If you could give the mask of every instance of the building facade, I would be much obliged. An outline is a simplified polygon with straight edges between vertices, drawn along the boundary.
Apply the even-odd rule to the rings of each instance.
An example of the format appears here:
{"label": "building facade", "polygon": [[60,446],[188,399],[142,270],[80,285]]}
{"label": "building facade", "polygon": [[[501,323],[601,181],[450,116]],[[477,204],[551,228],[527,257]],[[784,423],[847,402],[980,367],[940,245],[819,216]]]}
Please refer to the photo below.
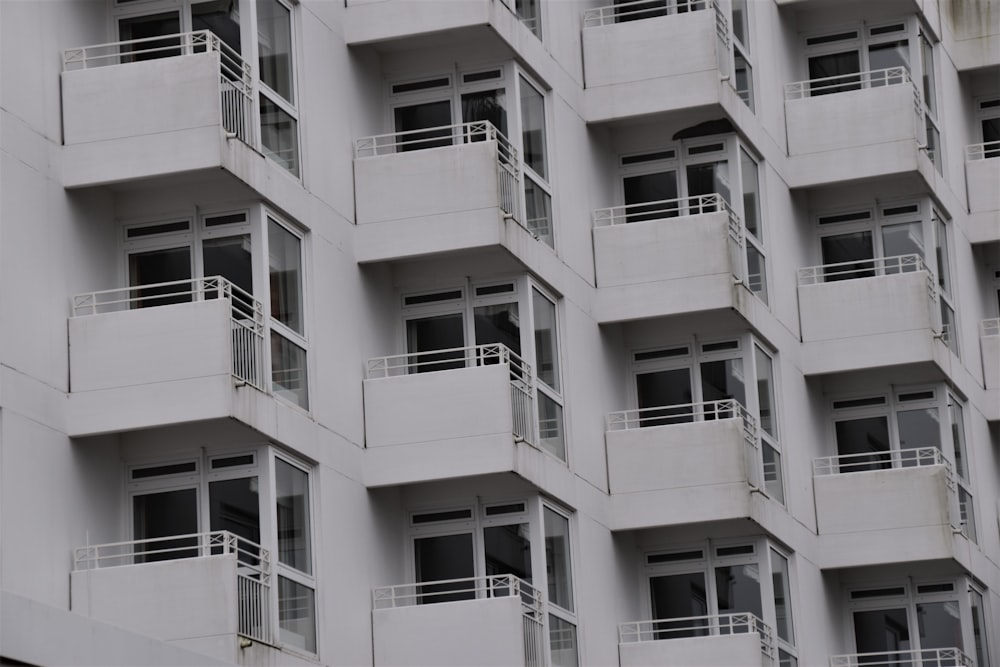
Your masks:
{"label": "building facade", "polygon": [[0,0],[0,594],[0,663],[39,665],[701,665],[1000,666],[1000,2],[978,0]]}

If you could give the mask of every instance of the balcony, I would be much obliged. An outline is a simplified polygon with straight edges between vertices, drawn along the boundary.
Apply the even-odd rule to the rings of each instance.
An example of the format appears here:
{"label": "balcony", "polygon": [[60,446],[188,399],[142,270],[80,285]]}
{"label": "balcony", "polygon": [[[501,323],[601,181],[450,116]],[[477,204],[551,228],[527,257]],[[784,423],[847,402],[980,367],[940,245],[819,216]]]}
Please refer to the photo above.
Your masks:
{"label": "balcony", "polygon": [[919,174],[926,183],[933,183],[936,173],[926,150],[926,133],[921,96],[905,67],[898,67],[786,84],[785,90],[785,110],[789,160],[786,178],[791,188],[802,188],[897,174]]}
{"label": "balcony", "polygon": [[967,565],[967,541],[960,535],[965,531],[951,467],[938,448],[892,450],[818,458],[814,462],[814,489],[822,569],[831,569],[938,559],[958,559]]}
{"label": "balcony", "polygon": [[204,419],[238,417],[254,422],[248,416],[264,413],[255,402],[265,398],[267,389],[263,307],[260,302],[219,276],[83,294],[73,298],[73,311],[68,324],[70,348],[70,405],[67,430],[71,437],[148,428]]}
{"label": "balcony", "polygon": [[1000,241],[1000,189],[996,188],[1000,180],[1000,141],[970,145],[966,149],[966,174],[970,215],[967,232],[972,243],[988,243]]}
{"label": "balcony", "polygon": [[423,0],[418,4],[408,0],[347,0],[344,21],[344,34],[347,45],[373,44],[390,46],[395,49],[420,47],[436,39],[440,43],[442,32],[448,31],[452,39],[462,35],[471,40],[502,39],[510,45],[519,46],[525,29],[540,39],[541,27],[537,4],[512,0],[465,0],[458,2],[451,0]]}
{"label": "balcony", "polygon": [[378,358],[368,361],[364,392],[366,435],[365,475],[368,486],[403,484],[516,470],[517,455],[525,446],[536,443],[532,369],[519,356],[501,344],[484,345]]}
{"label": "balcony", "polygon": [[980,331],[980,338],[985,387],[986,391],[984,408],[984,414],[989,421],[1000,421],[1000,317],[982,321]]}
{"label": "balcony", "polygon": [[490,122],[474,122],[363,138],[355,141],[356,257],[362,263],[412,258],[428,254],[500,246],[515,252],[519,246],[547,233],[548,220],[535,221],[526,225],[522,216],[520,175],[517,153],[506,138]]}
{"label": "balcony", "polygon": [[872,653],[837,655],[830,657],[829,667],[976,667],[974,660],[958,648],[940,648],[936,649],[910,650]]}
{"label": "balcony", "polygon": [[729,400],[622,411],[609,414],[606,441],[611,509],[612,530],[627,530],[756,516],[754,492],[761,490],[765,472],[756,422],[736,400]]}
{"label": "balcony", "polygon": [[227,662],[234,661],[246,639],[273,647],[275,626],[272,613],[270,553],[261,546],[226,531],[212,532],[81,547],[75,550],[70,595],[72,611],[150,637],[173,643]]}
{"label": "balcony", "polygon": [[743,100],[749,101],[749,91],[736,91],[731,75],[728,20],[714,0],[639,0],[585,10],[582,35],[585,81],[585,118],[587,122],[608,122],[651,114],[720,106],[737,119],[746,107]]}
{"label": "balcony", "polygon": [[256,181],[253,171],[254,159],[262,165],[252,67],[209,30],[194,32],[83,47],[64,51],[61,80],[64,136],[63,183],[66,188],[87,187],[141,179],[193,173],[222,168],[251,183]]}
{"label": "balcony", "polygon": [[950,368],[949,331],[942,332],[940,309],[935,279],[919,255],[913,254],[810,267],[799,269],[798,294],[802,341],[801,368],[805,376],[854,371],[902,364],[933,363],[946,374]]}
{"label": "balcony", "polygon": [[777,655],[771,628],[752,613],[741,613],[624,623],[619,626],[619,651],[621,667],[644,667],[650,665],[683,665],[687,667],[715,667],[719,665],[734,667],[770,667],[776,664]]}
{"label": "balcony", "polygon": [[719,194],[692,197],[601,209],[594,212],[594,250],[597,287],[595,317],[601,323],[606,323],[721,309],[733,309],[745,313],[753,294],[746,288],[743,226]]}
{"label": "balcony", "polygon": [[544,607],[541,591],[514,575],[492,575],[483,577],[381,587],[373,591],[373,625],[374,665],[381,667],[412,665],[477,665],[542,667],[546,664]]}

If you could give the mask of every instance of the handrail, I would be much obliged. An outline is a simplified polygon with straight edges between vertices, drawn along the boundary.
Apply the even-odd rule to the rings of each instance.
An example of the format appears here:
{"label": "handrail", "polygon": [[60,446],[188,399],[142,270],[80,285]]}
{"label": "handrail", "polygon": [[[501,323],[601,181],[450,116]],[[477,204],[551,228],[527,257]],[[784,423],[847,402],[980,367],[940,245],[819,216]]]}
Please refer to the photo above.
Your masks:
{"label": "handrail", "polygon": [[[74,549],[73,571],[89,570],[130,565],[145,562],[151,556],[167,556],[156,560],[177,560],[234,554],[239,556],[240,568],[265,576],[270,574],[270,552],[259,544],[228,531],[222,530],[199,533],[185,534],[84,546]],[[186,542],[178,546],[177,542]]]}
{"label": "handrail", "polygon": [[265,321],[262,302],[221,276],[204,277],[91,292],[73,296],[71,302],[71,317],[86,317],[145,308],[218,299],[229,300],[231,319],[231,373],[237,383],[251,386],[261,391],[266,391],[264,345]]}
{"label": "handrail", "polygon": [[995,337],[1000,336],[1000,318],[990,318],[982,321],[980,325],[981,337]]}
{"label": "handrail", "polygon": [[600,227],[639,222],[714,213],[726,211],[731,217],[739,218],[722,195],[717,193],[698,195],[609,207],[597,209],[593,212],[593,227]]}
{"label": "handrail", "polygon": [[897,667],[901,665],[907,665],[911,667],[974,667],[974,661],[959,648],[939,648],[929,649],[863,653],[836,655],[830,657],[830,667]]}
{"label": "handrail", "polygon": [[620,623],[619,628],[619,644],[625,644],[667,640],[697,636],[759,633],[761,643],[761,652],[772,659],[776,657],[773,632],[769,625],[752,613],[733,613],[725,614],[649,620]]}
{"label": "handrail", "polygon": [[506,136],[501,133],[490,121],[474,121],[444,126],[438,126],[363,137],[354,140],[355,158],[375,157],[410,150],[420,150],[445,146],[451,146],[480,141],[497,141],[499,159],[502,164],[517,165],[517,151]]}
{"label": "handrail", "polygon": [[373,609],[395,608],[452,601],[459,599],[473,599],[511,597],[520,597],[523,606],[533,614],[541,614],[543,609],[543,598],[540,590],[517,576],[509,574],[430,581],[417,583],[383,586],[374,588],[372,593]]}
{"label": "handrail", "polygon": [[886,275],[924,271],[928,273],[928,277],[932,288],[935,283],[933,275],[920,254],[910,254],[879,257],[805,267],[798,270],[798,285],[803,286],[829,282],[831,277],[836,281]]}
{"label": "handrail", "polygon": [[882,451],[840,455],[815,458],[813,462],[813,473],[815,477],[838,474],[863,472],[911,467],[944,466],[950,470],[950,464],[937,447],[922,447],[910,449],[893,449]]}
{"label": "handrail", "polygon": [[785,84],[785,100],[793,100],[807,98],[812,96],[909,83],[913,85],[912,78],[907,68],[903,66],[897,66],[883,69],[857,72],[794,82]]}
{"label": "handrail", "polygon": [[714,0],[631,0],[633,1],[584,10],[583,16],[584,28],[591,28],[620,22],[629,21],[703,10],[715,5]]}
{"label": "handrail", "polygon": [[974,161],[1000,157],[1000,141],[993,141],[974,144],[966,146],[966,157],[967,161]]}
{"label": "handrail", "polygon": [[512,372],[522,379],[528,380],[531,376],[531,366],[501,342],[481,345],[443,349],[373,358],[367,361],[366,377],[370,379],[390,377],[416,373],[501,363],[509,364]]}

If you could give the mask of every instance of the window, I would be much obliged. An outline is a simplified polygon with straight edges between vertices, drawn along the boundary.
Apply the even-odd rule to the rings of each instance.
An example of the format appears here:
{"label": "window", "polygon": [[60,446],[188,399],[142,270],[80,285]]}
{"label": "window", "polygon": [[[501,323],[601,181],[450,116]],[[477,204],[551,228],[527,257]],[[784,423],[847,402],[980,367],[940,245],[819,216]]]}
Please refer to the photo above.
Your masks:
{"label": "window", "polygon": [[261,132],[261,142],[264,153],[295,176],[299,175],[298,137],[295,101],[291,18],[291,10],[279,0],[256,0],[257,37],[257,58],[260,75],[259,99]]}
{"label": "window", "polygon": [[877,274],[891,274],[918,270],[921,263],[933,269],[933,259],[927,256],[925,238],[931,238],[927,201],[905,201],[900,203],[882,204],[873,208],[864,208],[820,214],[817,219],[821,259],[824,266],[824,278],[826,282],[871,277]]}
{"label": "window", "polygon": [[648,601],[649,618],[653,621],[653,639],[664,640],[750,632],[754,630],[744,625],[732,625],[713,621],[711,617],[729,614],[752,614],[774,629],[779,650],[786,664],[794,664],[796,652],[794,638],[791,587],[788,557],[767,540],[757,539],[736,543],[711,541],[665,551],[648,551],[643,554],[643,598]]}
{"label": "window", "polygon": [[985,144],[983,154],[984,158],[1000,157],[1000,98],[977,101],[976,111],[978,138]]}
{"label": "window", "polygon": [[739,339],[702,341],[699,337],[683,345],[633,352],[632,372],[634,376],[635,404],[640,411],[640,427],[654,427],[703,420],[707,421],[735,417],[725,402],[733,400],[757,418],[761,450],[760,470],[764,492],[779,503],[784,503],[783,484],[776,398],[775,376],[772,357],[757,340],[745,336]]}
{"label": "window", "polygon": [[732,0],[732,29],[731,38],[733,54],[732,58],[733,68],[731,82],[741,100],[753,111],[755,107],[754,95],[753,70],[750,51],[749,8],[751,4],[744,0]]}
{"label": "window", "polygon": [[267,219],[268,239],[268,262],[270,293],[271,351],[272,388],[275,393],[304,409],[309,409],[305,337],[304,336],[302,260],[301,239],[288,228],[269,215]]}
{"label": "window", "polygon": [[[934,649],[958,649],[969,653],[985,646],[985,635],[981,634],[982,626],[977,624],[977,614],[982,621],[982,597],[968,579],[961,577],[956,579],[922,580],[909,579],[869,588],[854,588],[847,591],[848,609],[855,650],[859,653],[903,652],[915,656]],[[974,657],[986,657],[985,648]]]}
{"label": "window", "polygon": [[925,125],[928,156],[940,174],[943,163],[940,146],[940,135],[936,100],[937,92],[933,45],[926,30],[913,19],[904,19],[883,24],[871,25],[806,37],[806,48],[808,75],[811,82],[809,94],[815,96],[905,83],[908,79],[914,82],[919,93],[920,107],[919,112]]}
{"label": "window", "polygon": [[518,18],[534,35],[540,39],[542,38],[541,12],[541,0],[514,0],[514,7],[515,13]]}
{"label": "window", "polygon": [[462,368],[471,363],[496,363],[489,358],[479,359],[467,352],[466,347],[499,343],[532,366],[534,371],[532,399],[537,420],[531,443],[562,460],[566,461],[566,449],[556,301],[526,277],[517,280],[477,283],[429,292],[403,295],[403,331],[411,372],[431,372]]}
{"label": "window", "polygon": [[576,667],[579,663],[573,583],[570,543],[570,524],[568,516],[547,505],[543,506],[544,520],[546,574],[548,585],[548,601],[549,645],[552,664],[558,667]]}
{"label": "window", "polygon": [[526,215],[525,222],[526,228],[551,247],[554,247],[551,210],[551,195],[547,181],[548,175],[546,123],[545,116],[544,95],[521,74],[518,78],[519,85],[523,162]]}
{"label": "window", "polygon": [[[184,459],[135,463],[129,467],[127,489],[133,540],[148,540],[173,536],[188,536],[209,531],[228,531],[247,541],[241,543],[240,562],[255,566],[260,556],[253,549],[262,547],[271,553],[276,577],[271,583],[276,596],[280,644],[313,653],[317,653],[316,632],[315,581],[312,560],[310,474],[307,468],[278,453],[270,445],[229,452],[213,452]],[[137,545],[134,561],[140,563],[204,556],[196,537],[178,538]],[[261,520],[270,503],[275,509],[275,524]],[[271,535],[261,531],[267,525],[274,525]],[[252,576],[249,570],[241,576]]]}

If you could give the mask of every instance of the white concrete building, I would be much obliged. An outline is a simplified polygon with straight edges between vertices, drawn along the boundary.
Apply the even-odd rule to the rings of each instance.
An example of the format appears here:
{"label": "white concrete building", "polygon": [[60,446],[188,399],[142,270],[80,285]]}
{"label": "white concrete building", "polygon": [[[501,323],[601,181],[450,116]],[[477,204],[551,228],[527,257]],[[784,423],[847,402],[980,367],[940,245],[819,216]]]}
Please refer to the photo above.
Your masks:
{"label": "white concrete building", "polygon": [[679,665],[1000,666],[1000,0],[0,0],[0,664],[59,665]]}

